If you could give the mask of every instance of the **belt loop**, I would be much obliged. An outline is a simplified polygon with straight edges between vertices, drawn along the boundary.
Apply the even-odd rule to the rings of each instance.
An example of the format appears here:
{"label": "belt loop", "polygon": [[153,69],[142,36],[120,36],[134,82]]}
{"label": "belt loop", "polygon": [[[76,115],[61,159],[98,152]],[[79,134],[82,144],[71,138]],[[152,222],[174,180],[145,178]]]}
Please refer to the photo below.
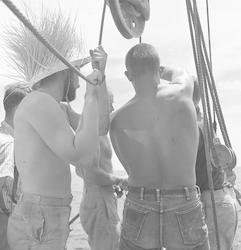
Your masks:
{"label": "belt loop", "polygon": [[184,187],[185,192],[186,196],[186,200],[190,200],[190,195],[188,187]]}
{"label": "belt loop", "polygon": [[160,202],[160,189],[156,189],[157,202]]}
{"label": "belt loop", "polygon": [[196,185],[196,187],[195,185],[198,195],[199,198],[201,195],[200,187]]}
{"label": "belt loop", "polygon": [[144,188],[142,187],[140,191],[140,200],[143,201],[144,199]]}

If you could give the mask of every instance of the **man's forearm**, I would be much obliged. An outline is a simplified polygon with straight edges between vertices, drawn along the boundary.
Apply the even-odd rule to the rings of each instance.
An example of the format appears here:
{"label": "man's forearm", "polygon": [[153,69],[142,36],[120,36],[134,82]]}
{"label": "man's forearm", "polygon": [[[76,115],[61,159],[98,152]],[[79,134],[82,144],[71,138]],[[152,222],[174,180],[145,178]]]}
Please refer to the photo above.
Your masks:
{"label": "man's forearm", "polygon": [[184,69],[170,66],[160,66],[160,78],[164,80],[171,81],[175,79],[177,77],[183,74]]}
{"label": "man's forearm", "polygon": [[98,94],[92,94],[87,96],[85,102],[82,115],[79,122],[78,127],[76,131],[75,141],[74,141],[76,149],[77,149],[80,154],[82,159],[84,159],[80,162],[80,166],[78,163],[76,166],[83,167],[91,167],[93,158],[97,148],[98,144],[99,135],[98,131],[99,125],[98,99]]}
{"label": "man's forearm", "polygon": [[90,169],[86,169],[85,172],[85,176],[88,181],[93,184],[101,186],[107,186],[116,184],[122,180],[122,178],[114,175],[114,174],[106,172],[106,171],[98,167],[93,167]]}
{"label": "man's forearm", "polygon": [[98,103],[99,107],[99,136],[105,135],[107,134],[109,130],[110,120],[110,109],[109,98],[107,89],[106,82],[104,81],[99,88],[99,99]]}

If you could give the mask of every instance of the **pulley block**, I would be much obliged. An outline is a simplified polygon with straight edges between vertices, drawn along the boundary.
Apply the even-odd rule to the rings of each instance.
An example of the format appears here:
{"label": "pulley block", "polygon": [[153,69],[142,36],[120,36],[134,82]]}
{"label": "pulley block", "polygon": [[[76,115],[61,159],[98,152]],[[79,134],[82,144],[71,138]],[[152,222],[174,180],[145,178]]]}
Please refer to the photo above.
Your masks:
{"label": "pulley block", "polygon": [[146,22],[149,18],[150,14],[150,7],[149,0],[108,0],[108,4],[110,8],[112,16],[114,20],[115,24],[119,31],[125,38],[130,39],[134,37],[139,38],[142,34],[144,30],[145,24],[145,20]]}
{"label": "pulley block", "polygon": [[220,138],[214,138],[213,143],[213,145],[210,150],[210,158],[212,163],[216,168],[224,170],[225,169],[229,168],[230,170],[234,168],[236,165],[237,159],[236,161],[236,156],[233,150],[230,148],[224,145],[222,145],[219,139]]}

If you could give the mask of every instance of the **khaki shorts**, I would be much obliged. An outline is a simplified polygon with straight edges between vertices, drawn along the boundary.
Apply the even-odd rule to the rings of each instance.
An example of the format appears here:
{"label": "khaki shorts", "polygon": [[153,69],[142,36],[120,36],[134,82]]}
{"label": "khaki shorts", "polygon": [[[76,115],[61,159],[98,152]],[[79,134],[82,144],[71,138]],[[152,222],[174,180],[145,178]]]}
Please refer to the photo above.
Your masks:
{"label": "khaki shorts", "polygon": [[71,209],[70,204],[73,198],[71,197],[65,199],[49,197],[43,197],[30,194],[21,194],[17,205],[9,218],[8,227],[8,242],[11,250],[21,250],[25,249],[32,250],[60,250],[64,249],[69,235],[69,220]]}
{"label": "khaki shorts", "polygon": [[80,206],[80,219],[84,230],[88,236],[88,241],[91,250],[117,250],[118,248],[120,233],[120,219],[117,212],[117,199],[113,189],[111,186],[100,188],[102,187],[93,187],[84,189],[82,200]]}

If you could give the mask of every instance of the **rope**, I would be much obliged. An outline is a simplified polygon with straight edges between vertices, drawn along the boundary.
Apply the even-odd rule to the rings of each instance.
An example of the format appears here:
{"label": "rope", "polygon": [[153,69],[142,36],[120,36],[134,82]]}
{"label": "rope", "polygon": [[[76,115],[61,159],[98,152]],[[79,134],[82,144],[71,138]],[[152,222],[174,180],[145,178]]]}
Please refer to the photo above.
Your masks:
{"label": "rope", "polygon": [[[210,28],[209,13],[209,7],[208,0],[206,0],[206,5],[207,19],[208,33],[209,49],[209,57],[211,69],[212,69],[212,60],[211,45],[211,41]],[[215,113],[215,109],[213,106],[213,116],[214,114],[213,120],[214,118],[213,123],[214,130],[216,133],[217,127],[217,125]]]}
{"label": "rope", "polygon": [[104,0],[103,10],[102,13],[101,26],[100,30],[99,39],[98,45],[101,45],[102,41],[103,30],[104,24],[105,13],[106,11],[107,0]]}
{"label": "rope", "polygon": [[210,80],[210,93],[211,93],[214,104],[215,109],[217,116],[224,141],[226,146],[231,147],[231,143],[228,135],[227,130],[222,112],[221,106],[219,100],[217,91],[210,63],[208,57],[207,49],[206,48],[203,33],[201,27],[199,16],[198,17],[198,24],[200,28],[201,42],[202,40],[203,49],[206,62],[207,70]]}
{"label": "rope", "polygon": [[93,85],[97,85],[96,84],[90,81],[90,80],[80,73],[80,71],[78,70],[63,57],[47,40],[40,34],[37,30],[25,17],[13,4],[10,0],[2,0],[7,7],[12,11],[25,26],[26,27],[30,30],[39,41],[48,49],[61,61],[79,76],[83,79],[89,83]]}
{"label": "rope", "polygon": [[69,226],[70,225],[77,219],[78,219],[79,215],[79,212],[77,215],[72,218],[69,222]]}
{"label": "rope", "polygon": [[[217,249],[219,250],[221,249],[220,242],[218,227],[216,208],[215,206],[214,191],[212,175],[212,170],[211,163],[209,155],[210,141],[210,131],[213,131],[210,128],[210,116],[211,112],[207,111],[207,106],[209,106],[209,100],[205,98],[208,97],[208,93],[204,94],[207,92],[207,85],[205,84],[207,79],[205,76],[203,80],[204,73],[204,69],[206,69],[206,66],[203,59],[204,59],[202,52],[202,45],[204,41],[201,42],[200,34],[202,29],[199,23],[198,13],[197,8],[196,1],[194,0],[193,3],[194,8],[194,12],[193,12],[190,0],[186,0],[187,10],[188,14],[188,18],[191,36],[193,51],[196,68],[200,89],[200,92],[202,103],[204,115],[204,137],[205,153],[207,165],[207,169],[209,185],[212,204],[213,215],[215,228],[216,237],[217,245]],[[194,37],[194,33],[195,31],[195,40]],[[193,21],[193,27],[191,26]],[[207,115],[208,112],[208,117]],[[194,32],[193,31],[194,28]]]}
{"label": "rope", "polygon": [[206,0],[207,17],[208,32],[209,49],[209,58],[211,67],[212,69],[212,57],[211,48],[210,29],[209,13],[209,9],[208,0]]}

